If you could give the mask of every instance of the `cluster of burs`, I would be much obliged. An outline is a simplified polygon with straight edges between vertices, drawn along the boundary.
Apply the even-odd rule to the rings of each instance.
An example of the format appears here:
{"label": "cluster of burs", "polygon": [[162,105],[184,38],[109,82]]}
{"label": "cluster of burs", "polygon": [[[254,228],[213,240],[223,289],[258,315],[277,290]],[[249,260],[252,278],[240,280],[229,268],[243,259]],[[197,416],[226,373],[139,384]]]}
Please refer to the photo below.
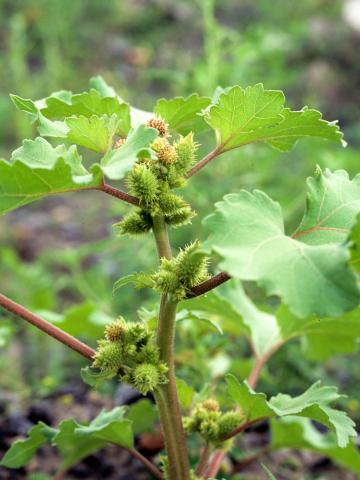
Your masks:
{"label": "cluster of burs", "polygon": [[166,223],[176,226],[186,223],[195,215],[183,198],[173,193],[172,189],[185,186],[185,177],[190,168],[195,162],[197,146],[191,133],[184,137],[180,137],[177,141],[170,143],[167,124],[162,119],[154,117],[147,122],[147,126],[155,128],[160,134],[150,146],[154,154],[151,158],[144,157],[139,159],[127,176],[127,183],[130,193],[139,199],[140,207],[134,212],[126,216],[119,224],[120,232],[126,234],[136,235],[148,232],[152,227],[152,217],[159,214],[164,216]]}
{"label": "cluster of burs", "polygon": [[154,390],[158,385],[166,383],[167,379],[166,375],[168,368],[159,358],[159,351],[155,344],[152,331],[151,333],[146,325],[141,323],[127,322],[121,317],[107,326],[105,332],[105,339],[100,340],[93,362],[92,367],[98,368],[106,374],[106,379],[117,376],[120,380],[134,386],[138,390],[145,395],[150,391]]}

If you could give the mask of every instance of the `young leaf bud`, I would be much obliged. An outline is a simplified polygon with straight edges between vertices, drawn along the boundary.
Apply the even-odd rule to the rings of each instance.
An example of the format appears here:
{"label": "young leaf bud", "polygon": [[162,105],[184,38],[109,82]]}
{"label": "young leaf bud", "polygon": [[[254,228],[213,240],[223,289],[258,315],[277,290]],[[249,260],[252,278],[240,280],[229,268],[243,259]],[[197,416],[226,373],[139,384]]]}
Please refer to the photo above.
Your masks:
{"label": "young leaf bud", "polygon": [[119,234],[122,235],[129,234],[134,236],[146,233],[152,228],[152,222],[150,214],[149,214],[143,210],[139,210],[124,217],[122,221],[115,225],[119,228]]}
{"label": "young leaf bud", "polygon": [[141,204],[148,208],[152,206],[156,201],[158,196],[159,191],[159,187],[158,182],[156,177],[149,167],[144,164],[137,164],[130,172],[127,179],[128,186],[131,194],[139,198]]}
{"label": "young leaf bud", "polygon": [[214,399],[211,399],[211,398],[202,402],[202,407],[209,411],[215,411],[213,412],[219,411],[220,407],[218,402]]}
{"label": "young leaf bud", "polygon": [[154,129],[158,130],[160,137],[168,137],[169,135],[168,126],[162,118],[158,117],[154,117],[150,119],[146,122],[147,127],[156,128]]}
{"label": "young leaf bud", "polygon": [[124,321],[123,319],[119,319],[115,321],[106,326],[105,331],[105,335],[107,339],[111,342],[115,342],[120,340],[124,337],[125,331],[125,326]]}
{"label": "young leaf bud", "polygon": [[169,165],[175,163],[177,159],[177,155],[174,147],[169,143],[167,139],[162,137],[158,137],[151,145],[151,148],[156,152],[157,156],[159,162],[165,165]]}

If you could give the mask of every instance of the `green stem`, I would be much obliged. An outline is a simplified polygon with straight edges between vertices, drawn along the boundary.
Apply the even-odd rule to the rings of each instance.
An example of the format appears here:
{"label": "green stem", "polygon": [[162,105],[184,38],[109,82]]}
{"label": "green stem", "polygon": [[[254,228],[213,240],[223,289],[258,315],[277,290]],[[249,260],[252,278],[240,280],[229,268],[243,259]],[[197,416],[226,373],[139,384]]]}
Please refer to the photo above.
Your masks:
{"label": "green stem", "polygon": [[[159,387],[155,393],[155,399],[159,408],[160,420],[162,426],[168,458],[169,478],[172,480],[190,480],[190,470],[185,436],[182,424],[182,419],[177,392],[174,359],[175,331],[176,314],[177,302],[172,299],[169,295],[163,294],[161,298],[160,310],[157,334],[157,342],[160,352],[160,359],[166,363],[169,369],[168,374],[168,383]],[[153,232],[155,237],[159,258],[165,258],[170,259],[172,255],[166,224],[162,216],[153,216]]]}

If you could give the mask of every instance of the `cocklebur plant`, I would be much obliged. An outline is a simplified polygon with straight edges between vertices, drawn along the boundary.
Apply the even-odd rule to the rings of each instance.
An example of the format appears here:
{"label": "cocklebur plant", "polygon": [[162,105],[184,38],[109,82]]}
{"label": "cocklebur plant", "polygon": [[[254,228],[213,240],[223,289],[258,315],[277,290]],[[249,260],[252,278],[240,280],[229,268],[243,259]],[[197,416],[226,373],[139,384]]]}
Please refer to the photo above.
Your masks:
{"label": "cocklebur plant", "polygon": [[[281,393],[269,399],[255,390],[262,368],[281,347],[294,338],[304,337],[308,349],[318,359],[354,350],[360,334],[358,268],[360,176],[351,180],[346,172],[315,169],[314,176],[307,180],[308,192],[305,213],[299,226],[292,235],[286,235],[280,206],[263,192],[242,190],[226,195],[203,222],[207,237],[203,242],[192,238],[175,254],[170,243],[169,230],[188,223],[195,214],[188,199],[178,192],[203,168],[226,152],[254,143],[262,142],[283,151],[289,151],[303,137],[320,137],[345,146],[343,137],[336,123],[323,120],[320,113],[306,107],[296,112],[284,106],[284,95],[280,91],[266,90],[262,84],[244,88],[237,86],[217,90],[213,99],[196,95],[158,100],[152,113],[129,107],[101,77],[91,79],[91,90],[80,94],[61,91],[37,102],[12,95],[13,103],[36,124],[40,135],[14,151],[10,161],[0,161],[0,212],[4,214],[49,195],[85,190],[98,190],[134,207],[115,227],[119,243],[129,237],[154,236],[159,262],[157,271],[136,273],[120,279],[115,286],[115,290],[130,284],[160,293],[157,320],[131,322],[122,318],[109,322],[96,350],[1,294],[0,305],[89,359],[90,363],[82,372],[83,379],[94,387],[110,379],[128,383],[144,395],[151,393],[155,401],[164,440],[163,465],[155,466],[134,448],[134,435],[140,433],[139,416],[145,421],[147,429],[154,425],[156,413],[148,399],[128,409],[121,407],[102,413],[86,426],[68,418],[55,428],[39,423],[32,428],[27,439],[15,442],[0,463],[7,468],[17,468],[26,464],[44,442],[56,446],[62,459],[58,472],[64,472],[72,465],[109,442],[125,448],[148,468],[154,477],[178,480],[215,478],[236,438],[257,422],[269,420],[272,433],[267,452],[286,447],[311,449],[328,456],[342,465],[360,474],[360,456],[353,442],[356,432],[352,420],[333,406],[342,398],[335,387],[322,386],[318,381],[297,398]],[[175,376],[175,332],[183,318],[198,318],[220,323],[219,332],[246,337],[254,355],[253,367],[246,381],[226,374],[227,400],[214,389],[198,392]],[[245,294],[241,281],[254,282],[269,296],[278,297],[262,310]],[[198,134],[207,130],[215,131],[216,147],[199,160]],[[99,158],[88,170],[84,167],[78,147],[96,152]],[[197,439],[202,451],[197,464],[190,464],[188,440]],[[312,420],[322,424],[330,431],[321,435],[312,424]],[[224,283],[221,295],[213,290]],[[216,267],[221,272],[211,274]]]}

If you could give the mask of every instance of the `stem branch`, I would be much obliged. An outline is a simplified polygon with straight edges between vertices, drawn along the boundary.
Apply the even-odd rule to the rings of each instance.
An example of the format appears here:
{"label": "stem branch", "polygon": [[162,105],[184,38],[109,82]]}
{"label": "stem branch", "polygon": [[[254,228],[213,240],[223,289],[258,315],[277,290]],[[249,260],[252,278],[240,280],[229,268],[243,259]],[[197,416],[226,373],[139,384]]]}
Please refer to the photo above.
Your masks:
{"label": "stem branch", "polygon": [[131,448],[133,449],[126,449],[131,455],[142,463],[157,479],[162,480],[163,480],[163,476],[159,469],[150,461],[139,452],[135,449]]}
{"label": "stem branch", "polygon": [[95,353],[93,349],[87,345],[57,327],[44,319],[28,310],[24,307],[5,296],[0,293],[0,306],[12,313],[23,319],[70,348],[85,357],[85,358],[92,359]]}
{"label": "stem branch", "polygon": [[193,287],[188,294],[186,298],[193,298],[204,294],[211,290],[216,288],[223,283],[231,279],[231,276],[225,272],[221,272],[216,275],[205,281]]}
{"label": "stem branch", "polygon": [[131,204],[137,206],[139,206],[140,202],[138,198],[131,195],[123,191],[113,187],[107,183],[103,182],[101,186],[96,188],[95,189],[106,193],[112,196]]}
{"label": "stem branch", "polygon": [[200,170],[206,166],[209,162],[222,153],[222,145],[220,145],[217,147],[209,153],[201,160],[192,167],[188,173],[187,172],[186,178],[190,178],[191,177]]}

